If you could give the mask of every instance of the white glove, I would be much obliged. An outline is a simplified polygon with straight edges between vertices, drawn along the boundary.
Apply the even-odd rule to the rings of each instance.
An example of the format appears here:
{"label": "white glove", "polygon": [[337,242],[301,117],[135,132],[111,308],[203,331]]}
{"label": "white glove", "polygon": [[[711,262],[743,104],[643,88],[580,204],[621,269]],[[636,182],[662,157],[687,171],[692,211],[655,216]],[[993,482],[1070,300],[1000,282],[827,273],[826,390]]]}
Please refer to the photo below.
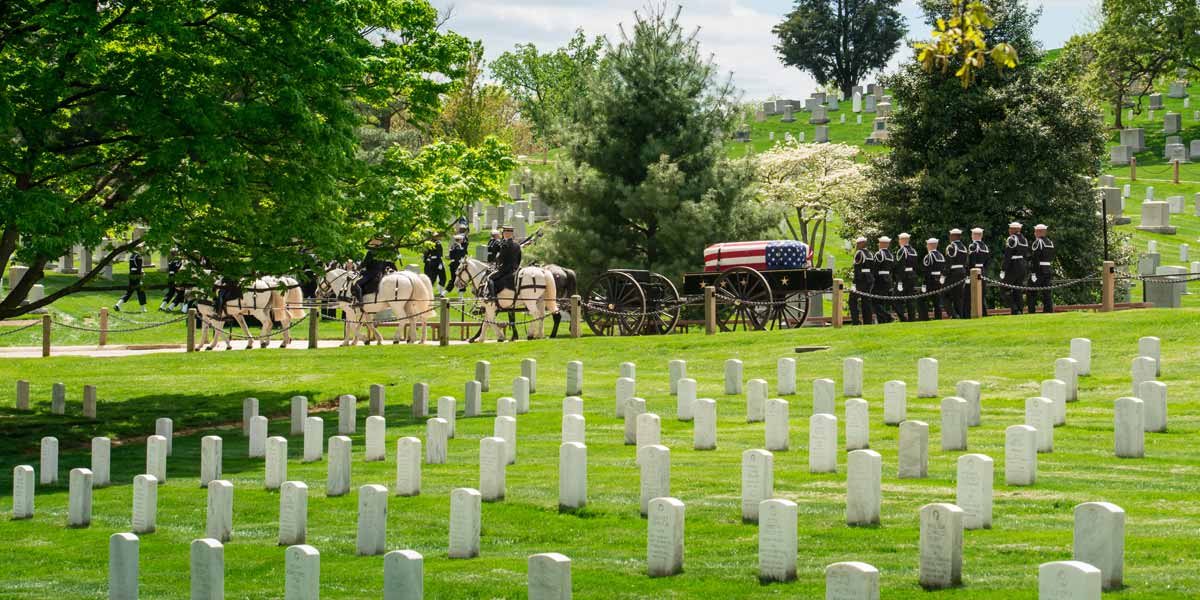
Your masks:
{"label": "white glove", "polygon": [[897,286],[897,291],[903,291],[904,289],[903,283],[898,283]]}
{"label": "white glove", "polygon": [[922,285],[921,287],[921,291],[922,293],[926,293],[927,291],[927,289],[925,285]]}
{"label": "white glove", "polygon": [[851,291],[857,291],[856,286],[853,282],[850,288]]}
{"label": "white glove", "polygon": [[1036,274],[1032,274],[1031,277],[1031,281],[1036,283],[1038,279]]}
{"label": "white glove", "polygon": [[939,277],[939,283],[940,285],[944,285],[945,283],[945,277],[944,275]]}
{"label": "white glove", "polygon": [[1001,280],[1005,280],[1005,272],[1003,271],[1002,270],[999,274],[999,276]]}

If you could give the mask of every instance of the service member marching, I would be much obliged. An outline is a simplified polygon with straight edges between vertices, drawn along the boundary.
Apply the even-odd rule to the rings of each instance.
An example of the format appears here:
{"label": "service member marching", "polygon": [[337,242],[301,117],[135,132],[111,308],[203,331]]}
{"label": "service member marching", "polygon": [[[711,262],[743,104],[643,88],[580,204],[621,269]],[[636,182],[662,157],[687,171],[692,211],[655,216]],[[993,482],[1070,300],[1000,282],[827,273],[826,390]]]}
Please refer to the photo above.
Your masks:
{"label": "service member marching", "polygon": [[[899,296],[909,296],[915,294],[917,290],[919,257],[916,249],[910,245],[910,233],[901,233],[898,237],[899,245],[895,253],[897,290]],[[913,299],[907,300],[897,300],[895,310],[901,321],[911,322],[917,319],[917,300]]]}
{"label": "service member marching", "polygon": [[[874,282],[871,291],[873,295],[885,297],[893,297],[893,283],[890,270],[894,266],[895,260],[890,248],[891,239],[887,236],[881,236],[878,240],[878,249],[873,258],[875,268],[874,275]],[[891,301],[875,299],[873,303],[877,323],[891,323],[893,319],[889,312]]]}
{"label": "service member marching", "polygon": [[440,283],[442,287],[444,296],[444,290],[447,283],[447,278],[443,261],[443,247],[441,241],[441,234],[434,232],[423,254],[423,268],[424,274],[430,279],[435,291]]}
{"label": "service member marching", "polygon": [[141,312],[146,312],[146,294],[143,285],[144,268],[142,256],[135,250],[131,250],[129,254],[128,263],[129,272],[127,288],[123,295],[114,306],[115,311],[120,312],[122,304],[129,300],[133,295],[135,291],[141,308]]}
{"label": "service member marching", "polygon": [[[855,240],[856,246],[853,262],[853,277],[851,291],[864,291],[869,293],[873,289],[874,281],[872,270],[873,264],[873,255],[866,249],[867,239],[860,236]],[[850,293],[849,306],[851,317],[851,323],[854,325],[873,324],[871,299],[860,294]]]}
{"label": "service member marching", "polygon": [[[987,245],[982,239],[984,229],[977,227],[971,230],[972,242],[968,247],[969,255],[969,264],[972,269],[980,269],[981,277],[987,275],[987,268],[990,261],[990,250]],[[986,297],[986,288],[983,287],[984,283],[981,279],[980,284],[982,292],[981,294],[984,299],[981,316],[988,316]],[[970,307],[970,286],[965,286],[964,293],[967,294],[967,306]],[[970,310],[967,315],[970,316]]]}
{"label": "service member marching", "polygon": [[1050,288],[1053,278],[1053,263],[1055,256],[1055,245],[1046,235],[1048,227],[1043,224],[1037,224],[1035,228],[1035,237],[1030,246],[1030,286],[1043,289],[1039,291],[1030,291],[1027,295],[1027,306],[1029,314],[1035,314],[1038,296],[1041,295],[1042,313],[1053,313],[1053,302]]}
{"label": "service member marching", "polygon": [[[969,253],[967,247],[961,240],[962,233],[961,229],[955,228],[950,230],[949,244],[945,253],[949,267],[949,272],[946,278],[945,286],[951,287],[967,278],[968,274],[967,266],[969,259]],[[969,297],[969,289],[965,295],[963,288],[953,288],[947,294],[947,299],[951,316],[956,319],[969,317],[969,304],[964,301]]]}
{"label": "service member marching", "polygon": [[[939,239],[931,238],[926,241],[926,254],[922,261],[924,269],[924,284],[921,292],[933,292],[941,290],[946,279],[945,273],[946,269],[946,256],[938,249]],[[934,318],[938,320],[942,318],[943,307],[942,294],[934,294],[921,301],[920,308],[921,321],[929,321],[929,305],[932,304]]]}
{"label": "service member marching", "polygon": [[[1018,286],[1024,286],[1027,273],[1027,261],[1029,254],[1029,243],[1021,233],[1022,223],[1012,221],[1009,225],[1009,234],[1005,242],[1003,260],[1000,275],[1001,281],[1009,285]],[[1012,314],[1022,314],[1023,306],[1021,290],[1012,289],[1007,291],[1008,304]]]}

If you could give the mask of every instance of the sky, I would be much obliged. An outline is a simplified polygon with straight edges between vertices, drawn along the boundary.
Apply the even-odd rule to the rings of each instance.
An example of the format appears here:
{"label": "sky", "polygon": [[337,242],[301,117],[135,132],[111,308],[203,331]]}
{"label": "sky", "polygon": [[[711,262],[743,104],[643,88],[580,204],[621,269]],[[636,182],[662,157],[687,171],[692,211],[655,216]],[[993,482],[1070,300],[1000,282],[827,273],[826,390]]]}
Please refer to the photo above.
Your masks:
{"label": "sky", "polygon": [[[774,49],[776,39],[771,30],[792,7],[791,0],[672,0],[672,5],[683,5],[682,20],[690,28],[699,28],[700,49],[713,55],[722,72],[732,72],[734,84],[742,90],[747,101],[777,97],[805,97],[818,86],[810,77],[780,63]],[[491,59],[519,43],[534,43],[542,52],[563,46],[579,27],[590,36],[602,34],[618,40],[620,23],[632,23],[634,11],[645,7],[647,0],[431,0],[440,11],[452,11],[446,27],[458,33],[483,42],[487,58]],[[1088,15],[1098,0],[1029,0],[1031,5],[1043,7],[1043,15],[1034,34],[1046,49],[1059,47],[1072,35],[1088,30]],[[927,32],[915,0],[903,0],[900,9],[908,22],[909,35],[924,37]],[[906,48],[901,48],[892,65],[899,61]]]}

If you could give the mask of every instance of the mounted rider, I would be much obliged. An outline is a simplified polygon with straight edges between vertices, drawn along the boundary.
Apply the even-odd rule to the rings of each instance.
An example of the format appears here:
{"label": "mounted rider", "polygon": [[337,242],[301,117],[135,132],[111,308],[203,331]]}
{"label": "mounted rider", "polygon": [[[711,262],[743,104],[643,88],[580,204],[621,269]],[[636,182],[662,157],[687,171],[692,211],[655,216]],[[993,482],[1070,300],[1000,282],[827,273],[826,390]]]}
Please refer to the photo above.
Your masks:
{"label": "mounted rider", "polygon": [[365,295],[376,293],[380,282],[386,273],[398,270],[394,261],[381,259],[377,256],[381,254],[382,240],[375,239],[368,243],[368,250],[359,266],[362,276],[353,286],[354,299],[361,303]]}
{"label": "mounted rider", "polygon": [[[461,263],[468,255],[468,244],[465,234],[459,233],[453,236],[453,240],[449,250],[449,271],[452,277],[458,273]],[[442,295],[445,296],[450,288],[454,286],[453,280],[447,282],[442,291]],[[459,292],[460,298],[464,290],[460,287]]]}
{"label": "mounted rider", "polygon": [[498,259],[500,249],[503,244],[503,241],[501,237],[501,231],[497,229],[493,229],[491,232],[491,237],[487,244],[487,249],[486,262],[495,265]]}
{"label": "mounted rider", "polygon": [[522,257],[522,246],[513,237],[515,229],[511,226],[503,226],[503,235],[497,255],[496,262],[497,268],[489,277],[490,284],[489,295],[495,297],[502,291],[506,289],[516,290],[516,282],[515,277],[520,268]]}

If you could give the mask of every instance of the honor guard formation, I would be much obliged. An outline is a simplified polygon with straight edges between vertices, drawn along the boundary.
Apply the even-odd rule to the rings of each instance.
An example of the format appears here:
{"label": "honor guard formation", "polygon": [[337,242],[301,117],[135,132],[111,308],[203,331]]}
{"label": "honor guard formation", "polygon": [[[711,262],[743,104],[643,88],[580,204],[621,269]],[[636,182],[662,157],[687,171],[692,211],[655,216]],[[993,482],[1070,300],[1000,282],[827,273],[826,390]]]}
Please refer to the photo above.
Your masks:
{"label": "honor guard formation", "polygon": [[[879,236],[875,250],[869,249],[867,238],[859,236],[855,241],[851,292],[849,302],[851,321],[854,325],[918,320],[941,319],[944,311],[952,318],[970,318],[970,287],[967,282],[971,269],[979,269],[986,278],[992,252],[983,238],[984,228],[971,229],[971,241],[964,243],[961,229],[951,229],[944,251],[940,249],[941,241],[935,237],[926,240],[923,254],[910,244],[911,235],[903,232],[897,238],[898,246],[893,249],[891,237]],[[1009,286],[1040,288],[1034,291],[1004,288],[1001,295],[1012,314],[1035,313],[1040,299],[1043,312],[1053,312],[1051,285],[1053,280],[1055,251],[1054,244],[1047,235],[1048,226],[1036,224],[1032,243],[1022,233],[1022,223],[1009,223],[1008,235],[1004,242],[999,281]],[[989,314],[985,300],[983,315]]]}

